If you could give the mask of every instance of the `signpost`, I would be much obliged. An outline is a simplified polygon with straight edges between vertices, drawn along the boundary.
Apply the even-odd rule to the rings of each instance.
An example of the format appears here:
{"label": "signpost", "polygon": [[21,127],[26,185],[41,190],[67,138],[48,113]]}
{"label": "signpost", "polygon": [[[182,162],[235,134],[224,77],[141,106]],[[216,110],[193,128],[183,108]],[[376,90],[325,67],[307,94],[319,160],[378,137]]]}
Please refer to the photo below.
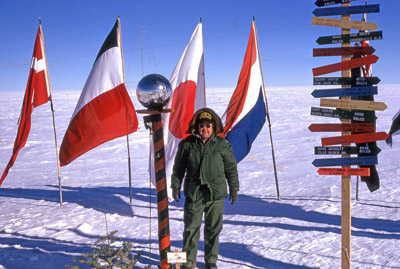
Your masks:
{"label": "signpost", "polygon": [[322,98],[321,100],[320,98],[320,106],[333,107],[344,109],[352,109],[352,110],[356,109],[374,111],[378,110],[379,111],[384,111],[387,107],[387,105],[383,102],[366,101],[362,100],[337,99],[326,99]]}
{"label": "signpost", "polygon": [[312,17],[312,24],[315,25],[326,26],[342,28],[349,29],[353,29],[364,30],[373,31],[377,29],[378,27],[376,23],[359,21],[354,21],[343,19],[322,18],[320,17]]}
{"label": "signpost", "polygon": [[313,73],[314,76],[318,76],[338,71],[342,71],[360,67],[362,66],[371,64],[376,63],[379,58],[375,55],[369,55],[361,58],[357,58],[350,60],[344,61],[337,63],[323,66],[315,68],[312,69]]}
{"label": "signpost", "polygon": [[370,176],[370,169],[368,168],[319,168],[317,172],[321,175],[339,175],[350,176],[354,175],[361,176]]}
{"label": "signpost", "polygon": [[[348,146],[344,147],[345,146],[334,146],[322,147],[320,146],[314,147],[314,154],[317,155],[339,155],[344,154],[342,155],[360,154],[364,154],[377,155],[381,151],[379,147],[376,146],[376,145],[372,147],[368,145],[368,143],[364,144],[366,145],[353,146],[353,147]],[[374,144],[376,143],[372,143],[370,144]]]}
{"label": "signpost", "polygon": [[372,5],[362,5],[354,6],[340,7],[320,8],[316,8],[312,13],[316,16],[318,17],[323,16],[346,15],[354,14],[371,13],[378,13],[380,10],[380,5],[378,4],[374,4]]}
{"label": "signpost", "polygon": [[356,87],[346,88],[332,89],[328,89],[314,90],[311,94],[312,96],[316,98],[327,97],[333,97],[354,96],[365,96],[374,95],[378,93],[377,87],[375,86],[368,86],[366,87]]}
{"label": "signpost", "polygon": [[369,47],[346,47],[320,48],[314,48],[313,51],[313,57],[330,56],[334,56],[355,55],[369,55],[375,52],[375,49],[371,46],[367,46]]}
{"label": "signpost", "polygon": [[319,45],[333,44],[344,43],[357,42],[373,40],[381,40],[383,36],[383,35],[382,31],[374,31],[370,32],[362,32],[347,34],[341,35],[323,36],[319,37],[316,41]]}
{"label": "signpost", "polygon": [[375,132],[375,123],[343,123],[339,124],[311,124],[308,128],[310,131],[315,132],[350,132],[367,133],[371,133]]}
{"label": "signpost", "polygon": [[359,134],[345,135],[333,137],[321,138],[322,146],[324,146],[340,144],[361,143],[372,142],[380,140],[385,140],[388,138],[388,134],[385,132],[379,132],[375,133],[365,133]]}
{"label": "signpost", "polygon": [[379,84],[380,80],[378,77],[355,77],[351,78],[345,77],[314,77],[313,80],[313,85],[344,85],[365,86],[370,86]]}
{"label": "signpost", "polygon": [[325,108],[311,107],[311,115],[318,116],[336,118],[342,119],[346,119],[359,122],[372,122],[376,120],[376,116],[370,111],[351,111],[339,109],[329,109]]}
{"label": "signpost", "polygon": [[355,0],[317,0],[314,4],[319,7],[326,6],[335,5],[333,4],[349,3]]}
{"label": "signpost", "polygon": [[360,156],[362,157],[357,157],[353,158],[349,157],[350,158],[339,158],[319,159],[315,159],[312,163],[315,167],[336,166],[341,166],[360,165],[364,166],[369,165],[374,165],[378,163],[378,161],[377,156]]}

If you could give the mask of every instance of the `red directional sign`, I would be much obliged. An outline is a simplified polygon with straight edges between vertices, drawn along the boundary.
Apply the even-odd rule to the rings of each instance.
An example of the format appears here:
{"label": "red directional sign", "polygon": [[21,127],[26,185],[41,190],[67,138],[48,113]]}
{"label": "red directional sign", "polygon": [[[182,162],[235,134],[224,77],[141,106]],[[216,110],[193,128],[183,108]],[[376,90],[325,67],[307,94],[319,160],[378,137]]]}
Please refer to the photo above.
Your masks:
{"label": "red directional sign", "polygon": [[375,52],[375,49],[371,46],[366,46],[364,47],[342,47],[322,48],[314,48],[313,51],[313,57],[328,56],[337,56],[358,55],[369,55]]}
{"label": "red directional sign", "polygon": [[375,55],[369,55],[367,56],[337,63],[320,67],[314,68],[312,69],[313,73],[314,76],[318,76],[338,71],[346,70],[360,67],[361,66],[376,63],[379,58]]}
{"label": "red directional sign", "polygon": [[319,168],[318,170],[318,174],[323,175],[339,175],[350,176],[354,175],[361,176],[370,176],[370,168]]}
{"label": "red directional sign", "polygon": [[380,140],[385,140],[388,138],[388,134],[385,132],[380,132],[376,133],[368,133],[358,134],[339,136],[335,137],[321,138],[322,146],[324,146],[340,144],[361,143],[372,142]]}
{"label": "red directional sign", "polygon": [[310,131],[315,132],[348,132],[369,133],[374,133],[375,131],[375,123],[344,123],[340,124],[312,124],[308,127]]}

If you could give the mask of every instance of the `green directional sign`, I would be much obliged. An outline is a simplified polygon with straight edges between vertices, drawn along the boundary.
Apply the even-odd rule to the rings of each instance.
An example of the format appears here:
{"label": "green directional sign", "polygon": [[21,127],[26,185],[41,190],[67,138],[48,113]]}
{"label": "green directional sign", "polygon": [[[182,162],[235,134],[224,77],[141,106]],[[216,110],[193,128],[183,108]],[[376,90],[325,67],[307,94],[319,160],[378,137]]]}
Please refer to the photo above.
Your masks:
{"label": "green directional sign", "polygon": [[337,44],[353,42],[358,42],[372,40],[380,40],[384,37],[382,31],[374,31],[372,32],[361,32],[349,34],[341,35],[323,36],[319,37],[316,41],[319,45],[333,44]]}
{"label": "green directional sign", "polygon": [[373,112],[369,111],[353,111],[338,109],[332,109],[316,107],[311,107],[311,115],[316,116],[329,117],[334,118],[345,119],[349,119],[353,121],[360,122],[373,122],[377,119]]}
{"label": "green directional sign", "polygon": [[313,81],[313,85],[344,85],[365,86],[370,86],[374,85],[379,84],[380,80],[378,77],[355,77],[351,78],[345,77],[314,77]]}

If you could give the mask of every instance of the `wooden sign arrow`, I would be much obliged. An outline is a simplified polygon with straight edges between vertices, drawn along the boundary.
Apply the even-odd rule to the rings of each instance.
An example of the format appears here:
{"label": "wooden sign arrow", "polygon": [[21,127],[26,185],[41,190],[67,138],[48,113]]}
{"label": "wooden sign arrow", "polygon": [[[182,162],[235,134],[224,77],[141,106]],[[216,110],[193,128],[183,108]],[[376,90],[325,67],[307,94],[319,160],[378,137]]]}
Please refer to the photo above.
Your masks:
{"label": "wooden sign arrow", "polygon": [[314,76],[318,76],[338,71],[346,70],[361,67],[361,66],[376,63],[379,58],[375,55],[369,55],[367,56],[353,59],[348,61],[344,61],[337,63],[323,66],[315,68],[312,69],[313,73]]}
{"label": "wooden sign arrow", "polygon": [[324,36],[319,37],[316,41],[319,45],[334,44],[348,43],[353,42],[357,42],[373,40],[381,40],[383,37],[383,32],[381,31],[374,31],[372,32],[361,32],[349,34],[340,35]]}
{"label": "wooden sign arrow", "polygon": [[336,175],[353,176],[357,175],[358,176],[370,176],[370,169],[368,168],[319,168],[317,172],[318,172],[319,175]]}
{"label": "wooden sign arrow", "polygon": [[321,138],[322,146],[324,146],[340,144],[361,143],[372,142],[380,140],[386,140],[388,136],[389,135],[385,132],[380,132],[376,133],[366,133],[349,135],[339,136],[333,137]]}
{"label": "wooden sign arrow", "polygon": [[379,84],[380,80],[378,77],[354,77],[350,78],[346,77],[314,77],[313,80],[313,85],[344,85],[365,86],[370,86],[374,85]]}
{"label": "wooden sign arrow", "polygon": [[371,46],[366,46],[364,47],[344,47],[324,48],[314,48],[313,51],[313,57],[330,56],[338,56],[359,55],[369,55],[375,52],[375,49]]}
{"label": "wooden sign arrow", "polygon": [[356,154],[365,154],[376,155],[380,153],[381,149],[375,145],[376,146],[370,147],[369,148],[368,143],[364,144],[362,144],[358,146],[347,147],[341,146],[334,146],[322,147],[320,146],[314,147],[314,154],[317,155],[340,155],[349,154],[347,155]]}
{"label": "wooden sign arrow", "polygon": [[329,97],[334,97],[355,96],[365,96],[374,95],[378,93],[377,87],[375,86],[368,86],[366,87],[354,87],[348,88],[328,89],[324,89],[314,90],[311,94],[312,96],[316,98]]}
{"label": "wooden sign arrow", "polygon": [[353,121],[362,122],[375,122],[376,118],[374,114],[374,112],[368,111],[351,111],[339,109],[329,109],[325,108],[311,107],[311,115],[316,116],[329,117],[334,118],[345,119],[349,119]]}
{"label": "wooden sign arrow", "polygon": [[319,159],[315,159],[312,163],[315,167],[334,166],[340,166],[361,165],[373,165],[378,163],[378,161],[377,156],[361,156],[363,157],[351,158],[339,158]]}
{"label": "wooden sign arrow", "polygon": [[311,131],[314,132],[347,132],[368,133],[374,133],[375,131],[375,123],[343,123],[339,124],[312,124],[307,128]]}
{"label": "wooden sign arrow", "polygon": [[352,1],[355,1],[353,0],[317,0],[314,4],[319,7],[326,6],[334,5],[335,4],[348,3]]}
{"label": "wooden sign arrow", "polygon": [[377,102],[360,100],[338,99],[326,99],[322,98],[321,100],[320,98],[320,106],[333,107],[344,109],[355,110],[355,109],[373,111],[384,111],[387,107],[387,105],[383,102]]}
{"label": "wooden sign arrow", "polygon": [[325,16],[346,15],[356,14],[369,13],[379,13],[380,9],[380,5],[378,4],[373,4],[371,5],[363,5],[353,6],[337,7],[323,8],[319,8],[315,9],[312,13],[316,16]]}
{"label": "wooden sign arrow", "polygon": [[353,29],[364,30],[373,31],[377,29],[378,27],[376,23],[360,21],[354,21],[343,19],[322,18],[320,17],[312,17],[312,25],[316,25],[334,27],[349,29]]}

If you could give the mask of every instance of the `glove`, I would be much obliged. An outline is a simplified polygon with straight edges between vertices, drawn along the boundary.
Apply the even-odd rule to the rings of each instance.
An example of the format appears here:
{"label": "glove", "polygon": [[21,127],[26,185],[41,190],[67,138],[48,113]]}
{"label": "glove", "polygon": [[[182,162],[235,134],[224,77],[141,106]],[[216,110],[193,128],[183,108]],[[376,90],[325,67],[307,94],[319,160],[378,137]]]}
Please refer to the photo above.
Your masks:
{"label": "glove", "polygon": [[229,196],[229,201],[231,201],[231,205],[232,205],[237,201],[238,195],[238,191],[236,190],[231,190]]}
{"label": "glove", "polygon": [[175,201],[178,202],[181,197],[180,194],[180,189],[174,188],[172,190],[172,196]]}

